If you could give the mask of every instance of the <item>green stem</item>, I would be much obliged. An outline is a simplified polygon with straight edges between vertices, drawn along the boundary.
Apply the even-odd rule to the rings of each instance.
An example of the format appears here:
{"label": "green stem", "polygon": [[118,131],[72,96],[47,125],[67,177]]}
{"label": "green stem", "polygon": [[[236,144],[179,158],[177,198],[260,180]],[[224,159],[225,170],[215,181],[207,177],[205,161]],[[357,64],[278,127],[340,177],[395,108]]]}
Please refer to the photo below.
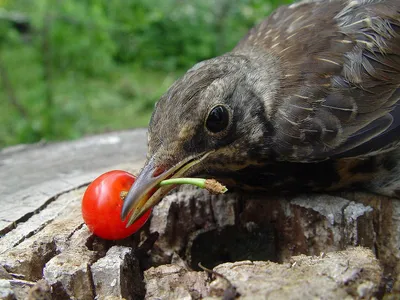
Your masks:
{"label": "green stem", "polygon": [[[160,186],[184,184],[188,184],[196,186],[203,189],[207,189],[210,193],[215,194],[222,194],[228,191],[228,189],[223,185],[217,181],[213,179],[195,178],[170,178],[172,179],[167,179],[160,182],[159,185]],[[126,191],[121,191],[120,196],[120,197],[123,201],[128,193],[127,191]]]}
{"label": "green stem", "polygon": [[201,188],[205,188],[205,185],[206,179],[200,178],[173,178],[171,179],[167,179],[160,182],[159,185],[162,186],[173,184],[187,184],[194,185]]}
{"label": "green stem", "polygon": [[174,184],[188,184],[193,185],[199,187],[203,189],[207,189],[210,193],[217,194],[222,194],[226,192],[227,188],[215,180],[214,179],[192,178],[170,178],[172,179],[167,179],[160,182],[159,185],[162,186]]}

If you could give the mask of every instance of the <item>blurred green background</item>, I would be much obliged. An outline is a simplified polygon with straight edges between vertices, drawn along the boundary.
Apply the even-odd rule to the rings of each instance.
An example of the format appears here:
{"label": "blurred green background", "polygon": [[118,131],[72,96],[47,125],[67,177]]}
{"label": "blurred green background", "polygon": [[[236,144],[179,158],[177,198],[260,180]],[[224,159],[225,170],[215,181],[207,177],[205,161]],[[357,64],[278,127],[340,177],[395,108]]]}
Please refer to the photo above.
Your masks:
{"label": "blurred green background", "polygon": [[279,5],[293,2],[288,0],[93,0],[0,0],[0,148],[10,145],[48,140],[74,139],[83,135],[121,129],[147,126],[154,104],[174,81],[196,62],[219,55],[230,50],[253,25],[260,21]]}

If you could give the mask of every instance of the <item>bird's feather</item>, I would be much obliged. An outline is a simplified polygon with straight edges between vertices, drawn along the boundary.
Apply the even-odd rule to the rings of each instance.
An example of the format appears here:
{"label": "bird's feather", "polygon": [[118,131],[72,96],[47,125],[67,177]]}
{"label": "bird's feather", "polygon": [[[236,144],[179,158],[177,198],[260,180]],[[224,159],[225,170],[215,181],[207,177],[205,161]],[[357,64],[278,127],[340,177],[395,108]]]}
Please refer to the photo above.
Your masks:
{"label": "bird's feather", "polygon": [[337,157],[367,156],[380,151],[386,151],[397,145],[400,138],[400,51],[400,6],[397,0],[347,0],[345,1],[307,1],[280,8],[267,19],[254,28],[249,33],[237,46],[233,52],[242,53],[252,48],[260,48],[276,57],[280,62],[280,89],[275,98],[280,100],[269,105],[275,130],[273,145],[278,160],[297,162],[312,162]]}

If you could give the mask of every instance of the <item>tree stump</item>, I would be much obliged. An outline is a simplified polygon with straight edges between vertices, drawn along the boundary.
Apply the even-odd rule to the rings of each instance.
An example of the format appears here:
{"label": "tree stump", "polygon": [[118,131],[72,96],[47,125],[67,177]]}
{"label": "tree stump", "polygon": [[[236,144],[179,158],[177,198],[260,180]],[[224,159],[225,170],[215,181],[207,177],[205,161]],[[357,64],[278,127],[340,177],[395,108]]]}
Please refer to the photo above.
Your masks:
{"label": "tree stump", "polygon": [[[5,299],[186,299],[282,298],[295,299],[312,297],[331,299],[345,298],[398,297],[400,292],[400,201],[362,192],[350,192],[338,194],[309,194],[290,197],[272,197],[268,195],[229,194],[216,196],[192,187],[182,187],[165,197],[153,211],[152,216],[141,231],[122,241],[106,241],[92,235],[84,224],[80,212],[81,197],[88,183],[105,171],[121,169],[136,173],[144,163],[146,150],[146,130],[138,130],[104,134],[67,142],[18,146],[4,149],[0,153],[0,298]],[[212,270],[204,271],[199,265]]]}

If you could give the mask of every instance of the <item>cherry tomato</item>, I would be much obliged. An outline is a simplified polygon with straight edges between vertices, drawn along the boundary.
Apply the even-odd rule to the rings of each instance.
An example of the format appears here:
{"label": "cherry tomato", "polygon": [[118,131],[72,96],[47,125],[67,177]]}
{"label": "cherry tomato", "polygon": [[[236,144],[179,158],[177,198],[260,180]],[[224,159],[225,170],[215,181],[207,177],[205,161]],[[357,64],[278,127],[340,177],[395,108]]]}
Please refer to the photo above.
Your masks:
{"label": "cherry tomato", "polygon": [[123,221],[120,218],[123,202],[120,196],[121,191],[128,191],[135,180],[135,176],[127,172],[118,170],[114,170],[103,174],[94,180],[87,188],[83,197],[82,204],[82,212],[83,218],[90,231],[102,238],[110,240],[114,240],[126,238],[141,228],[150,216],[151,210],[147,212],[132,225],[126,228],[127,220]]}

